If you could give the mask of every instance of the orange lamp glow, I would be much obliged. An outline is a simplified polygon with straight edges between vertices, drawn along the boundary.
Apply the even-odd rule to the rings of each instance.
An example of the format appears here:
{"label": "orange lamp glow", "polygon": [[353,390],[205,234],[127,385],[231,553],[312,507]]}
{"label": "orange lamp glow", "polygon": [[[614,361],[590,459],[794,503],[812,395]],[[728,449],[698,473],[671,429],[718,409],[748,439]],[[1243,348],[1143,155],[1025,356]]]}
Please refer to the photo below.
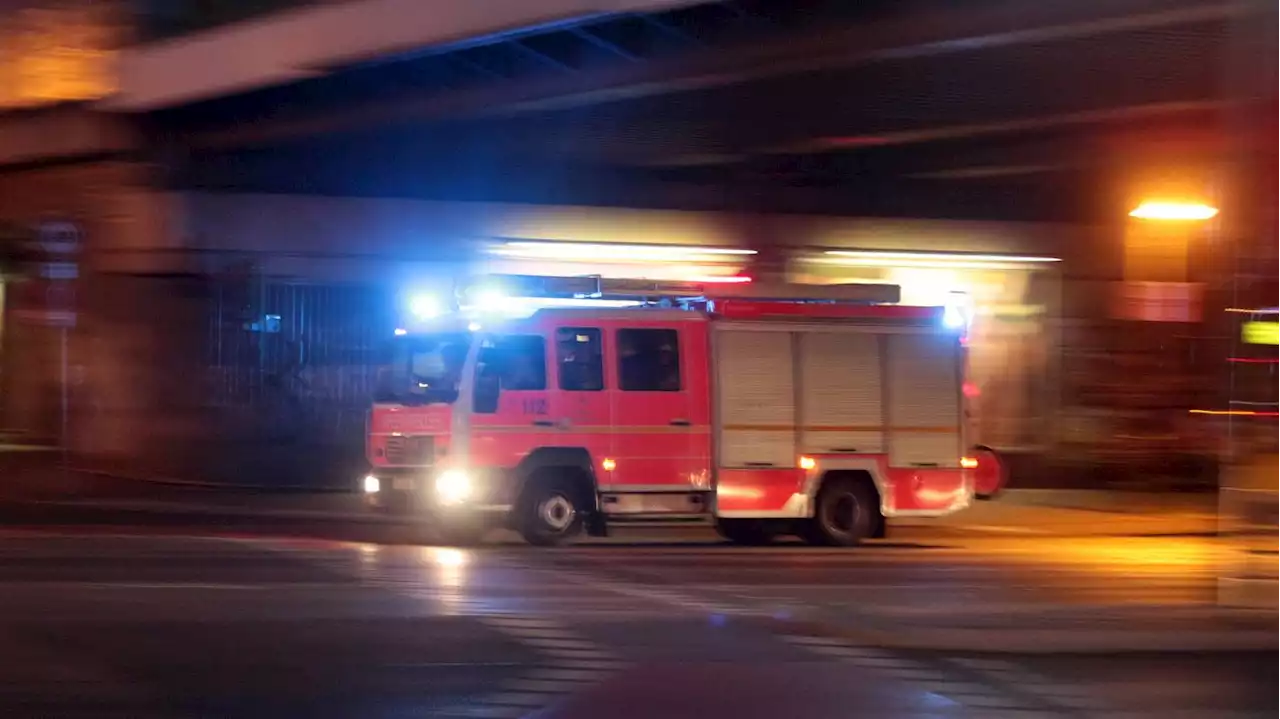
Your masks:
{"label": "orange lamp glow", "polygon": [[803,470],[813,470],[816,466],[816,461],[813,457],[805,456],[801,456],[798,460],[798,467]]}
{"label": "orange lamp glow", "polygon": [[1130,217],[1146,220],[1169,221],[1201,221],[1211,219],[1219,214],[1219,209],[1202,203],[1189,203],[1185,202],[1152,200],[1143,202],[1128,213]]}

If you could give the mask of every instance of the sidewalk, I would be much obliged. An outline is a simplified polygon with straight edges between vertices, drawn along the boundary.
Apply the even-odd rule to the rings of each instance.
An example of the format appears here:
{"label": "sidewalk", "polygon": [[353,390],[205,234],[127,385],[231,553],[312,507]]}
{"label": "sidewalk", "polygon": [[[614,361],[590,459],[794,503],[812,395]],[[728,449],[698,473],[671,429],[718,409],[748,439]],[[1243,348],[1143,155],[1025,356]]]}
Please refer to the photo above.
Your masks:
{"label": "sidewalk", "polygon": [[337,520],[383,521],[387,518],[372,514],[363,505],[362,496],[354,491],[310,491],[250,489],[178,484],[60,467],[57,452],[18,451],[0,451],[0,503],[10,507],[23,506],[63,507],[132,513],[202,515],[230,515],[258,518],[280,517]]}
{"label": "sidewalk", "polygon": [[859,643],[893,649],[972,653],[977,652],[1025,654],[1177,652],[1277,651],[1277,621],[1274,613],[1231,610],[1210,605],[1160,605],[1144,604],[1071,606],[1014,605],[922,610],[866,609],[839,612],[810,611],[788,623],[789,631],[847,638]]}
{"label": "sidewalk", "polygon": [[1081,506],[1077,492],[1060,490],[1008,491],[995,500],[974,502],[969,508],[948,516],[933,518],[903,518],[892,520],[891,527],[942,527],[963,531],[995,533],[1076,536],[1146,536],[1205,535],[1217,532],[1216,495],[1197,495],[1164,501],[1160,498],[1132,497],[1124,493],[1090,492],[1091,495],[1120,494],[1097,503],[1122,507],[1127,511],[1116,511],[1106,508]]}

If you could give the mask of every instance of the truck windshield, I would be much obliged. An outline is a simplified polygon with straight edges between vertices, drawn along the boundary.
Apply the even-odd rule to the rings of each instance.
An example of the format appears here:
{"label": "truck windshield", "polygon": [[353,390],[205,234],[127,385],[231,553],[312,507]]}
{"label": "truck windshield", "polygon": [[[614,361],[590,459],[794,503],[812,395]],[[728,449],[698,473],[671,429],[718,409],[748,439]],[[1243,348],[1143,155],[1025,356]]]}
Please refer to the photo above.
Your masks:
{"label": "truck windshield", "polygon": [[396,339],[393,349],[391,362],[379,374],[375,400],[382,402],[398,402],[407,404],[452,403],[458,398],[459,386],[471,336],[465,333],[442,334],[410,336]]}

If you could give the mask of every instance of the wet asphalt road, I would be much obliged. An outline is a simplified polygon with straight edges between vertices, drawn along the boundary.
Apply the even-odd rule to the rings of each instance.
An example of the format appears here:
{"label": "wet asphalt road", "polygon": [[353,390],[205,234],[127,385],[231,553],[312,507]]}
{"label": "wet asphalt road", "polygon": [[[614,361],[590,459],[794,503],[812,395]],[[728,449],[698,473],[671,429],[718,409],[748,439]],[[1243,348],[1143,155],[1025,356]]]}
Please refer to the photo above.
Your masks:
{"label": "wet asphalt road", "polygon": [[[243,528],[216,536],[183,536],[170,526],[86,530],[10,528],[0,534],[0,714],[6,717],[519,717],[795,717],[1197,717],[1276,716],[1276,651],[1108,653],[995,653],[980,645],[959,649],[893,648],[858,631],[867,625],[911,628],[972,607],[1092,608],[1121,605],[1167,609],[1204,603],[1213,578],[1197,540],[1009,537],[981,538],[916,529],[888,544],[850,552],[791,547],[740,550],[704,541],[614,543],[546,551],[511,545],[472,550],[252,535]],[[210,527],[193,527],[182,534],[209,534]]]}

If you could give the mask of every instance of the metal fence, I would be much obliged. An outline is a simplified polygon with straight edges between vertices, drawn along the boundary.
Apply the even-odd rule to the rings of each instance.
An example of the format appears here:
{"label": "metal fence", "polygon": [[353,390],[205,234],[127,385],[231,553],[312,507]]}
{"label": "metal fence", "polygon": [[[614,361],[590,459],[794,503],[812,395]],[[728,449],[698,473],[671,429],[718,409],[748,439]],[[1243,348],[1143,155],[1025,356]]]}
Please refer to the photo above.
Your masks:
{"label": "metal fence", "polygon": [[209,406],[235,414],[255,417],[255,431],[264,436],[298,438],[324,442],[343,441],[362,436],[364,418],[381,352],[394,327],[393,296],[385,288],[355,285],[317,285],[249,278],[218,283],[211,296],[208,321],[206,390]]}
{"label": "metal fence", "polygon": [[11,426],[62,441],[81,468],[227,484],[342,486],[363,468],[365,418],[378,366],[395,327],[394,289],[375,285],[299,282],[246,272],[173,275],[93,275],[86,277],[77,325],[71,330],[70,351],[60,360],[57,329],[16,321],[7,328],[4,392],[0,392],[0,407]]}

